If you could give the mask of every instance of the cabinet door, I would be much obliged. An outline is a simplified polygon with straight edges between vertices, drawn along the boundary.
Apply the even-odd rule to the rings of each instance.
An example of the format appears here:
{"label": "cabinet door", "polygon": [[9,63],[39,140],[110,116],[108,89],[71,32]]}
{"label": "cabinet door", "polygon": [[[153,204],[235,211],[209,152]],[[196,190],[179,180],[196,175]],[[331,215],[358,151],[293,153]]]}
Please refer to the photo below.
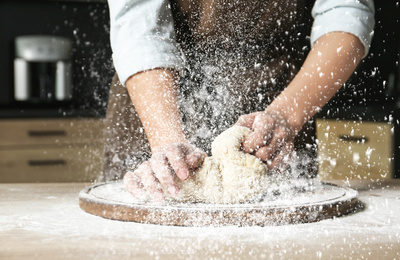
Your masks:
{"label": "cabinet door", "polygon": [[23,120],[0,120],[0,147],[4,147],[34,145],[44,145],[80,143],[85,143],[102,142],[103,134],[103,120],[99,119],[40,119],[25,119]]}
{"label": "cabinet door", "polygon": [[102,154],[103,150],[101,145],[82,145],[69,148],[65,146],[58,146],[42,147],[23,149],[0,150],[0,182],[67,182],[92,181],[100,177],[102,166]]}
{"label": "cabinet door", "polygon": [[365,122],[343,121],[327,120],[317,119],[317,126],[318,152],[318,175],[321,180],[344,179],[385,179],[392,178],[393,174],[393,138],[392,125],[384,122]]}

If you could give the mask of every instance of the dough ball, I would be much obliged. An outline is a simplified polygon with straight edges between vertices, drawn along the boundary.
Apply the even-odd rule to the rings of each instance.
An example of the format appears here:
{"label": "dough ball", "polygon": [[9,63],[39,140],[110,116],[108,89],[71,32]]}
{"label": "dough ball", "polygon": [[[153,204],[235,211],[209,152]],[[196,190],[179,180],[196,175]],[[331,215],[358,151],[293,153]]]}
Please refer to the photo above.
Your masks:
{"label": "dough ball", "polygon": [[267,175],[268,170],[265,164],[258,158],[241,150],[241,145],[245,138],[253,132],[245,127],[235,126],[228,129],[216,138],[212,144],[212,154],[220,160],[221,166],[222,185],[224,190],[223,199],[223,203],[236,203],[248,201],[256,199],[263,194],[263,192],[267,187],[269,179]]}
{"label": "dough ball", "polygon": [[266,166],[261,160],[254,156],[243,152],[240,147],[243,141],[252,131],[245,127],[235,126],[226,130],[217,137],[212,144],[212,156],[205,159],[203,165],[191,176],[187,180],[183,181],[176,178],[178,185],[181,190],[179,195],[173,199],[180,201],[215,203],[239,203],[253,200],[263,195],[264,192],[268,186],[269,179],[267,175],[268,171]]}
{"label": "dough ball", "polygon": [[214,203],[220,203],[223,195],[223,189],[222,185],[221,172],[219,168],[220,163],[217,158],[211,157],[206,157],[204,161],[202,166],[191,176],[186,180],[182,181],[178,177],[174,177],[180,189],[179,196],[172,198],[179,201],[201,202]]}

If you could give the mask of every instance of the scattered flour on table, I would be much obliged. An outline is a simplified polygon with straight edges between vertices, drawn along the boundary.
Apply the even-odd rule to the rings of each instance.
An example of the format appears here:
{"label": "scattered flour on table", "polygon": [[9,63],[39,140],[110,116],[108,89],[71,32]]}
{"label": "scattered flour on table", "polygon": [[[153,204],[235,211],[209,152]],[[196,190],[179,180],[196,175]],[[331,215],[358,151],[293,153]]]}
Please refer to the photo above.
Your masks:
{"label": "scattered flour on table", "polygon": [[[373,250],[392,250],[400,245],[400,194],[398,189],[388,188],[361,192],[360,199],[367,205],[364,211],[339,218],[308,224],[281,226],[251,227],[181,227],[140,224],[131,222],[113,221],[85,213],[79,208],[77,194],[83,187],[82,183],[71,189],[71,185],[55,186],[51,188],[40,188],[28,185],[14,185],[17,187],[0,189],[2,201],[9,201],[1,206],[0,223],[0,237],[5,251],[8,241],[25,241],[23,247],[40,247],[57,248],[61,256],[78,250],[91,253],[95,250],[103,255],[103,259],[111,259],[124,255],[141,257],[158,256],[172,256],[176,259],[189,259],[194,256],[210,258],[220,255],[222,259],[228,259],[238,254],[245,258],[244,253],[249,258],[265,255],[266,259],[271,258],[284,259],[286,254],[293,257],[296,253],[300,256],[317,248],[322,252],[336,248],[346,256],[371,258],[367,254]],[[381,242],[383,248],[378,248],[377,240]],[[322,259],[331,257],[322,254]]]}

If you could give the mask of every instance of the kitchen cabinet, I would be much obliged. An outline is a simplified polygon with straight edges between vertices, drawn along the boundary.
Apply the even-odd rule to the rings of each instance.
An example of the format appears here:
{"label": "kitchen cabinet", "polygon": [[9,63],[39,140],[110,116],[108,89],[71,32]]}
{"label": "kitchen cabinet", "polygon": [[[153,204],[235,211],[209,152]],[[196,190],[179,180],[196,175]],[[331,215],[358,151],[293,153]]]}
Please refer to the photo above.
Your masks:
{"label": "kitchen cabinet", "polygon": [[394,127],[392,123],[386,122],[356,121],[350,120],[316,119],[316,126],[318,145],[318,175],[320,179],[325,180],[343,179],[345,180],[386,179],[394,178]]}
{"label": "kitchen cabinet", "polygon": [[103,119],[69,119],[22,119],[0,120],[0,182],[69,182],[92,181],[101,175],[102,164],[103,142]]}

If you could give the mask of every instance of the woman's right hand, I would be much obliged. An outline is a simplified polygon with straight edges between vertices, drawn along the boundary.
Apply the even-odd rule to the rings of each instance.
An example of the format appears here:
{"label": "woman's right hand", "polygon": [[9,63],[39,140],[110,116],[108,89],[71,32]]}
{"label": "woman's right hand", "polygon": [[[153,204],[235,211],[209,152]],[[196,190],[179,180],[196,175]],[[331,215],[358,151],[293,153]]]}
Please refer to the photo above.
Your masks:
{"label": "woman's right hand", "polygon": [[134,197],[139,198],[145,194],[145,190],[157,201],[163,201],[165,197],[163,190],[167,192],[172,196],[178,195],[179,189],[174,179],[175,174],[180,180],[186,180],[195,169],[202,165],[204,158],[207,156],[206,153],[192,145],[187,143],[172,143],[161,149],[156,150],[148,161],[143,162],[136,170],[127,172],[124,178],[124,183],[126,188]]}
{"label": "woman's right hand", "polygon": [[291,125],[285,116],[277,112],[268,110],[268,108],[264,111],[256,112],[240,116],[235,125],[246,126],[254,132],[246,138],[242,144],[243,151],[254,155],[266,163],[268,168],[272,172],[280,172],[285,171],[293,158],[294,144],[294,139],[297,132],[295,127]]}

